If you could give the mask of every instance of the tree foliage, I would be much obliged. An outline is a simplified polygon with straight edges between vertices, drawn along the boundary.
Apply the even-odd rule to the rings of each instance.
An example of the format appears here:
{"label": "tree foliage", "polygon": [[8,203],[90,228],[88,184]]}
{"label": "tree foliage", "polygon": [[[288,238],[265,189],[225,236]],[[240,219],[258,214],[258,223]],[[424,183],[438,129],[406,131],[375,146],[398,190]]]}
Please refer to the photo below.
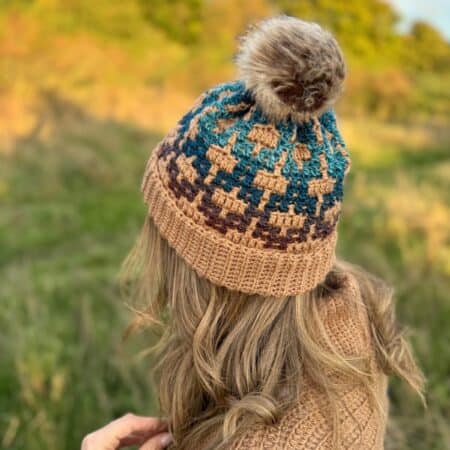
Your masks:
{"label": "tree foliage", "polygon": [[[25,34],[18,34],[18,42],[22,41],[21,47],[41,53],[40,60],[54,60],[53,47],[61,46],[61,38],[71,34],[74,42],[79,34],[108,46],[114,46],[112,52],[122,61],[132,59],[129,72],[117,71],[108,79],[130,78],[142,76],[142,82],[148,85],[182,88],[188,94],[202,90],[210,85],[233,76],[234,70],[231,61],[237,47],[236,36],[242,33],[249,23],[274,14],[284,13],[319,22],[334,33],[343,47],[349,67],[348,88],[342,106],[345,111],[359,110],[382,116],[403,118],[419,112],[433,115],[433,111],[442,116],[450,115],[449,105],[445,97],[436,93],[439,79],[443,91],[450,78],[450,44],[432,25],[421,21],[415,23],[407,33],[400,33],[398,27],[400,16],[386,0],[258,0],[123,0],[117,3],[106,0],[0,0],[0,51],[3,39],[12,49],[15,45],[9,36],[5,36],[12,22],[17,29],[18,17],[26,17],[24,24]],[[62,76],[51,73],[61,83],[72,78],[72,74],[66,71]],[[81,78],[85,80],[96,78],[95,74],[85,73]],[[65,61],[70,59],[70,51],[60,57]],[[22,62],[6,60],[5,64],[22,64]],[[95,47],[85,51],[91,55]],[[46,74],[41,74],[40,80],[45,79]],[[35,41],[26,42],[28,36]]]}
{"label": "tree foliage", "polygon": [[409,57],[413,67],[423,71],[450,72],[450,48],[449,43],[445,41],[440,33],[428,23],[420,21],[416,21],[413,25],[409,34],[405,48],[410,49]]}
{"label": "tree foliage", "polygon": [[191,44],[196,42],[201,32],[204,21],[203,17],[205,6],[205,1],[199,0],[139,0],[140,5],[145,16],[151,23],[161,28],[170,36],[179,41],[187,44]]}

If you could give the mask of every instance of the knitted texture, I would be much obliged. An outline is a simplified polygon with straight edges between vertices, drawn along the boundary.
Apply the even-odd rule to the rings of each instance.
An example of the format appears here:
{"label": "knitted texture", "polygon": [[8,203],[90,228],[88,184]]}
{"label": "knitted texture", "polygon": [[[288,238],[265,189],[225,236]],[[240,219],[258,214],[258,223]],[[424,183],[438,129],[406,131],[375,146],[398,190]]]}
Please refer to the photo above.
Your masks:
{"label": "knitted texture", "polygon": [[334,372],[329,375],[340,387],[337,396],[337,400],[340,413],[340,439],[338,447],[333,446],[333,432],[329,401],[326,394],[317,387],[313,380],[306,378],[303,383],[304,387],[297,402],[277,423],[271,426],[258,425],[248,430],[230,446],[232,450],[253,450],[257,449],[278,450],[294,449],[303,450],[380,450],[384,448],[384,441],[388,403],[386,394],[387,379],[376,362],[375,351],[370,335],[370,327],[368,317],[358,289],[356,280],[349,276],[344,286],[330,299],[323,303],[320,308],[320,314],[328,338],[344,356],[358,358],[363,357],[369,360],[373,386],[386,415],[378,411],[371,401],[368,392],[352,380],[348,380]]}
{"label": "knitted texture", "polygon": [[323,280],[334,262],[337,223],[341,207],[344,177],[349,168],[349,160],[344,143],[337,129],[334,113],[330,110],[301,123],[288,119],[274,123],[264,115],[243,83],[236,81],[217,86],[204,94],[165,139],[157,147],[150,158],[142,185],[150,216],[169,243],[198,273],[216,284],[244,292],[278,296],[297,294],[311,289]]}

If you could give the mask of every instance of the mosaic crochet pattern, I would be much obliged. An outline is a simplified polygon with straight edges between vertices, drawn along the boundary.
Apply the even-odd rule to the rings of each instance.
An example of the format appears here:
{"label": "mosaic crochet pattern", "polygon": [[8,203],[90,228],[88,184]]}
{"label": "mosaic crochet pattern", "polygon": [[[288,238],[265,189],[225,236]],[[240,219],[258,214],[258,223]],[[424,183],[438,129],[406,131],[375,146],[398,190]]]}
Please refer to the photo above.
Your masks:
{"label": "mosaic crochet pattern", "polygon": [[176,128],[157,148],[157,162],[162,182],[185,215],[199,225],[219,233],[236,244],[263,249],[276,249],[294,254],[314,242],[326,239],[334,230],[340,213],[344,178],[349,168],[349,160],[344,143],[336,127],[334,112],[330,111],[303,124],[287,121],[275,124],[269,122],[256,105],[242,83],[238,81],[218,86],[205,93],[189,113],[183,117]]}

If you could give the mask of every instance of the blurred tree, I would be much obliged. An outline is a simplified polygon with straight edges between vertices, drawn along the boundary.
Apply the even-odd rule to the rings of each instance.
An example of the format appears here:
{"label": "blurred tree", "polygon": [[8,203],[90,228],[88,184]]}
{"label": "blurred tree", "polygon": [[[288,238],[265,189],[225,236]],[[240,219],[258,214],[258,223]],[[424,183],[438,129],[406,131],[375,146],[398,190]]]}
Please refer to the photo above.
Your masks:
{"label": "blurred tree", "polygon": [[0,0],[0,10],[6,9],[12,7],[12,6],[17,7],[28,6],[35,2],[35,0]]}
{"label": "blurred tree", "polygon": [[[248,0],[244,2],[240,0],[211,0],[204,1],[203,22],[201,32],[198,37],[197,45],[191,46],[188,60],[182,74],[178,74],[178,83],[198,92],[215,83],[236,77],[235,68],[232,62],[232,55],[237,51],[237,37],[243,33],[249,24],[268,16],[275,12],[274,6],[265,0]],[[191,77],[194,72],[196,77]]]}
{"label": "blurred tree", "polygon": [[405,38],[406,42],[404,47],[407,59],[410,66],[421,71],[427,71],[450,72],[450,45],[437,30],[427,23],[422,21],[418,21],[413,24],[409,34]]}
{"label": "blurred tree", "polygon": [[373,65],[377,65],[380,61],[380,56],[384,59],[389,56],[397,45],[398,37],[395,26],[399,18],[394,9],[386,2],[379,0],[367,0],[363,2],[356,0],[307,0],[303,1],[289,0],[272,0],[284,13],[319,22],[334,32],[348,55],[355,61],[361,63],[369,62]]}
{"label": "blurred tree", "polygon": [[146,18],[153,24],[161,28],[172,38],[186,44],[191,44],[196,42],[201,32],[204,20],[204,14],[205,2],[202,0],[138,0]]}
{"label": "blurred tree", "polygon": [[84,92],[88,96],[95,84],[109,103],[109,96],[120,96],[128,106],[133,98],[129,93],[117,94],[124,85],[128,89],[149,89],[155,92],[164,87],[179,94],[194,95],[211,85],[236,76],[232,58],[237,48],[236,36],[242,34],[248,24],[280,12],[319,22],[335,33],[344,50],[349,68],[347,92],[340,103],[345,111],[369,112],[380,117],[397,117],[418,116],[420,110],[424,117],[435,115],[445,118],[450,112],[448,98],[443,94],[450,81],[450,45],[441,34],[426,22],[416,22],[406,34],[398,31],[398,14],[386,0],[245,0],[123,0],[119,2],[105,0],[0,0],[0,50],[6,69],[0,76],[0,82],[12,103],[26,91],[20,83],[33,84],[31,91],[43,84],[63,89],[66,94]]}

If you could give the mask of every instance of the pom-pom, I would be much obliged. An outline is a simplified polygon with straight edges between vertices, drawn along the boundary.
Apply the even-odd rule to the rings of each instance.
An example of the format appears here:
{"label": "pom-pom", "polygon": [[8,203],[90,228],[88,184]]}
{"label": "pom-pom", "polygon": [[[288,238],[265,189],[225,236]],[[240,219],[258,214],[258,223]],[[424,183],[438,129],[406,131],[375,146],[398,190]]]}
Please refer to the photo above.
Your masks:
{"label": "pom-pom", "polygon": [[237,60],[239,75],[253,95],[255,100],[266,116],[276,121],[290,117],[296,121],[309,120],[313,115],[318,115],[330,108],[340,94],[345,74],[345,65],[341,49],[333,36],[315,23],[307,22],[288,16],[280,16],[259,23],[242,38]]}

